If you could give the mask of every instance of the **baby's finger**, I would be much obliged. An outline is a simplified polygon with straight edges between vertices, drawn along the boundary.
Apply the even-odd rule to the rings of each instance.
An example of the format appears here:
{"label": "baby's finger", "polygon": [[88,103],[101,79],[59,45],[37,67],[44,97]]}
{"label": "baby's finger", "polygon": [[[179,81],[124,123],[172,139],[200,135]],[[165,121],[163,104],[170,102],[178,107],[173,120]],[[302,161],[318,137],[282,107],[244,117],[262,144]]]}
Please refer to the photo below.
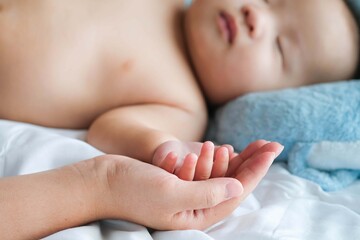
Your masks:
{"label": "baby's finger", "polygon": [[188,181],[192,181],[194,178],[197,160],[198,158],[196,154],[192,153],[189,153],[184,159],[183,164],[180,168],[177,174],[178,177],[183,180]]}
{"label": "baby's finger", "polygon": [[220,147],[224,147],[227,148],[229,156],[232,156],[230,155],[234,154],[234,147],[232,145],[228,144],[224,144]]}
{"label": "baby's finger", "polygon": [[229,153],[229,155],[232,153],[234,153],[234,147],[232,145],[228,144],[224,144],[220,146],[215,146],[215,153],[219,148],[224,147],[226,147],[228,149]]}
{"label": "baby's finger", "polygon": [[172,152],[168,153],[164,160],[161,163],[159,167],[165,170],[170,173],[174,173],[175,167],[176,167],[177,159],[178,158],[176,153]]}
{"label": "baby's finger", "polygon": [[215,154],[215,158],[211,175],[211,178],[222,177],[224,177],[228,169],[229,161],[229,153],[228,148],[224,147],[220,147],[216,152]]}
{"label": "baby's finger", "polygon": [[235,152],[235,150],[233,146],[228,144],[226,144],[222,145],[222,146],[227,148],[229,152],[229,160],[230,160],[235,157],[239,155],[237,154],[239,153]]}
{"label": "baby's finger", "polygon": [[203,144],[197,163],[195,174],[195,180],[204,180],[209,179],[211,175],[211,171],[213,166],[214,152],[215,147],[213,143],[208,141]]}

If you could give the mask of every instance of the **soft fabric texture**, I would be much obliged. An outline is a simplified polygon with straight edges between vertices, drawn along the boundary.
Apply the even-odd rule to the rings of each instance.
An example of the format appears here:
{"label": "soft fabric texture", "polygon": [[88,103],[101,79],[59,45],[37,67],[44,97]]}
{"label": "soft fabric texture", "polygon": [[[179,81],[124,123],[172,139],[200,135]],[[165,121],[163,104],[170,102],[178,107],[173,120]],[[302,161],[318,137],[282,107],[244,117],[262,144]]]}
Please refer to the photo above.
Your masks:
{"label": "soft fabric texture", "polygon": [[192,3],[192,0],[184,0],[184,3],[185,7],[189,7]]}
{"label": "soft fabric texture", "polygon": [[[360,186],[360,180],[350,187],[339,192],[326,193],[315,184],[290,174],[284,167],[284,163],[276,163],[270,169],[268,173],[255,190],[228,218],[213,226],[205,231],[190,230],[178,231],[152,231],[143,226],[123,221],[106,221],[96,222],[59,232],[43,239],[50,240],[112,240],[116,239],[137,240],[229,240],[239,239],[254,240],[324,239],[328,240],[351,239],[357,239],[360,234],[360,206],[359,202]],[[0,177],[32,173],[55,168],[102,154],[84,141],[85,132],[81,131],[49,129],[21,123],[0,120]],[[7,216],[1,215],[2,219],[6,220]]]}
{"label": "soft fabric texture", "polygon": [[279,157],[280,161],[288,161],[288,168],[294,174],[316,182],[326,191],[338,190],[354,182],[360,175],[360,81],[346,81],[341,82],[322,84],[298,88],[268,92],[248,94],[228,103],[217,111],[213,122],[210,127],[210,138],[217,142],[231,144],[239,151],[256,139],[265,139],[271,141],[278,141],[286,147]]}

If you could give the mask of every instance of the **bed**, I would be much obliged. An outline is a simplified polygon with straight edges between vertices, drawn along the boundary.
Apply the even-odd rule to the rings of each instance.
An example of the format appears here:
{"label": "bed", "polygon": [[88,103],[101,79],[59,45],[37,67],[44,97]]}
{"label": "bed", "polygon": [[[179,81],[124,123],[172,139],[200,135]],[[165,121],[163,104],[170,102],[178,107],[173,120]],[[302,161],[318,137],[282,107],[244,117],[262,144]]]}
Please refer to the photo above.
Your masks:
{"label": "bed", "polygon": [[[146,227],[123,221],[108,220],[99,222],[95,222],[88,225],[66,230],[47,237],[46,240],[62,240],[66,239],[89,240],[109,240],[116,239],[139,240],[181,240],[189,239],[204,240],[217,239],[222,240],[245,239],[249,240],[254,239],[335,239],[356,239],[360,234],[360,181],[356,181],[346,188],[331,192],[325,192],[315,183],[290,174],[284,161],[274,164],[266,176],[255,190],[228,218],[204,231],[149,231]],[[22,123],[0,120],[0,171],[1,177],[32,173],[47,170],[103,154],[83,141],[86,132],[81,131],[50,129]]]}

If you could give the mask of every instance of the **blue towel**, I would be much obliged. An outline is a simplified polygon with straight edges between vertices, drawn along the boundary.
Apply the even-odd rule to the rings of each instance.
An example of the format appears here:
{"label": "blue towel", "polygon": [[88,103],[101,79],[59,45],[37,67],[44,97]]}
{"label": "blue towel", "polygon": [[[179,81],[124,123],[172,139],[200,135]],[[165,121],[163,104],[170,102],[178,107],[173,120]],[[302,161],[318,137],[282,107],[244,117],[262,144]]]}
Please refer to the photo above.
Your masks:
{"label": "blue towel", "polygon": [[345,81],[341,82],[321,84],[298,88],[259,93],[252,93],[238,98],[228,103],[217,111],[208,131],[208,138],[220,143],[231,143],[239,152],[243,149],[252,141],[259,139],[281,142],[285,147],[283,153],[279,156],[278,161],[287,161],[289,170],[294,174],[316,182],[326,191],[338,190],[349,185],[360,177],[360,81]]}
{"label": "blue towel", "polygon": [[184,0],[184,3],[185,7],[189,7],[192,3],[192,0]]}

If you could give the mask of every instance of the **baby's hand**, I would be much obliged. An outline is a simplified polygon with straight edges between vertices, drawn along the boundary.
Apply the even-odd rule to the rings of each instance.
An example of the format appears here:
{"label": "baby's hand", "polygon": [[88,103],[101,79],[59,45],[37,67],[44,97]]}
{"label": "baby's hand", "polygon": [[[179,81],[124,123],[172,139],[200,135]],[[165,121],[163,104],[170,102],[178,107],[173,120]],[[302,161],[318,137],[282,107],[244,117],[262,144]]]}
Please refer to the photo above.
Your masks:
{"label": "baby's hand", "polygon": [[[198,143],[184,143],[178,142],[176,143],[172,142],[164,145],[163,148],[169,147],[171,144],[175,150],[167,153],[163,160],[159,159],[161,154],[155,154],[154,160],[154,164],[157,165],[167,171],[176,175],[181,179],[190,181],[193,180],[205,180],[210,178],[221,177],[225,176],[228,169],[230,159],[236,155],[231,145],[215,146],[212,142]],[[183,144],[181,147],[177,146],[179,144]]]}

